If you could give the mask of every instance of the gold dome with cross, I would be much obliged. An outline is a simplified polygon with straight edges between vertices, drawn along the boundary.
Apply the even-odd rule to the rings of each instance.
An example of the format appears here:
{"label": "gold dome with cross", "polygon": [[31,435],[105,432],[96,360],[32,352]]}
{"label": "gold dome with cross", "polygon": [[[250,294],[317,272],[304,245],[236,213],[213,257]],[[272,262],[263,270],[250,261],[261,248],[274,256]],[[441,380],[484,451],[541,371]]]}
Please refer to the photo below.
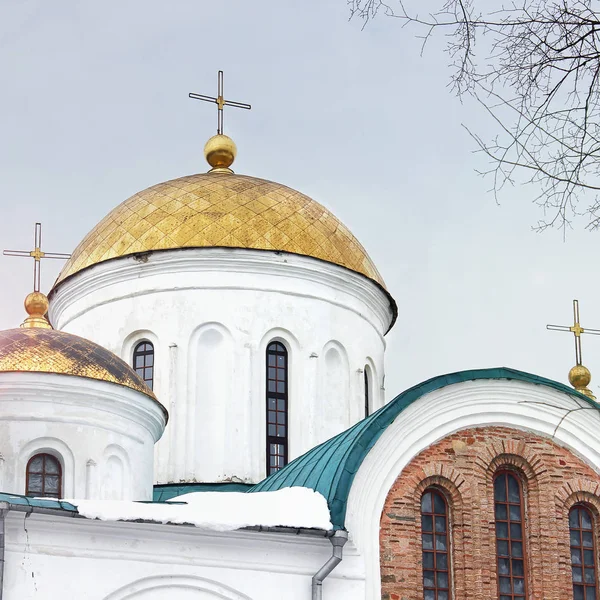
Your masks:
{"label": "gold dome with cross", "polygon": [[83,239],[61,271],[55,285],[85,269],[109,260],[153,251],[188,248],[224,247],[295,253],[336,264],[368,277],[384,288],[384,281],[364,248],[346,227],[325,207],[303,194],[284,185],[263,179],[236,174],[230,169],[237,152],[235,143],[223,133],[223,110],[225,106],[250,109],[251,105],[224,99],[223,72],[219,70],[217,97],[190,93],[192,98],[217,104],[217,135],[209,139],[205,147],[205,156],[212,169],[207,173],[192,175],[158,184],[134,195],[115,208]]}

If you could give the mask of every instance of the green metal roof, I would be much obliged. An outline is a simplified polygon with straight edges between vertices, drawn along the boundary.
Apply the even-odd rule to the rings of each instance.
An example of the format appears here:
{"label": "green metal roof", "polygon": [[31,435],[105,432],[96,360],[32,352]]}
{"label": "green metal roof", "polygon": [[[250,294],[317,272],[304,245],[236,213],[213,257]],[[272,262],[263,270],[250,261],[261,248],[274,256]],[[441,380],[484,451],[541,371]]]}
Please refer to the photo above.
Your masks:
{"label": "green metal roof", "polygon": [[542,377],[511,369],[502,367],[497,368],[470,370],[435,377],[406,390],[389,403],[362,421],[299,457],[249,490],[248,492],[271,491],[294,486],[309,487],[319,492],[327,499],[331,515],[331,519],[335,529],[344,529],[348,495],[354,478],[363,460],[385,430],[402,411],[425,394],[453,384],[474,380],[497,379],[515,380],[545,386],[584,400],[592,406],[598,408],[595,402],[565,385]]}
{"label": "green metal roof", "polygon": [[47,498],[35,498],[19,495],[0,492],[0,503],[7,503],[11,506],[25,506],[33,508],[40,508],[62,510],[77,513],[77,508],[68,502]]}
{"label": "green metal roof", "polygon": [[223,483],[190,483],[168,484],[159,484],[154,486],[153,499],[154,502],[164,502],[178,496],[194,492],[245,492],[252,488],[254,484],[237,483],[229,482]]}

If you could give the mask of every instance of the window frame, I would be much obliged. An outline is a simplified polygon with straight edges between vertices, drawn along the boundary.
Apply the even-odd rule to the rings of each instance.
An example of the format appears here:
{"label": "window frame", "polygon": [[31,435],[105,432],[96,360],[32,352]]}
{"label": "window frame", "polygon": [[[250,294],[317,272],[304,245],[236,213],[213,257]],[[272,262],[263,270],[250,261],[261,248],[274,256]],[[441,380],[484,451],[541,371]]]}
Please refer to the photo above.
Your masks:
{"label": "window frame", "polygon": [[[433,591],[434,600],[438,600],[439,596],[439,592],[447,592],[447,596],[448,600],[453,599],[452,553],[452,549],[450,515],[450,504],[444,491],[437,486],[429,485],[422,493],[420,497],[419,512],[421,523],[421,567],[423,598],[427,600],[426,591]],[[446,550],[438,550],[436,547],[436,535],[438,535],[435,525],[436,517],[445,517]],[[437,585],[437,573],[447,573],[447,587],[441,587]],[[431,494],[431,512],[425,512],[423,509],[423,500],[426,494]],[[437,569],[438,554],[446,554],[446,569]],[[434,582],[434,586],[425,586],[425,571],[429,571],[433,572]],[[435,497],[437,496],[442,500],[444,507],[444,514],[436,512],[435,505]],[[425,554],[433,553],[433,568],[425,568]],[[432,535],[432,548],[427,550],[424,546],[424,535]],[[423,525],[424,517],[431,517],[432,521],[432,525],[431,530],[425,531]]]}
{"label": "window frame", "polygon": [[[154,344],[149,340],[143,339],[138,341],[133,345],[132,360],[133,369],[152,391],[154,387],[156,358],[156,354]],[[137,358],[139,357],[143,357],[143,364],[140,368],[136,366]],[[146,365],[146,356],[152,356],[152,365]],[[146,369],[151,369],[152,374],[150,378],[146,379]],[[151,350],[139,350],[143,346],[150,346]],[[141,369],[142,373],[137,369]]]}
{"label": "window frame", "polygon": [[[506,598],[510,600],[527,600],[529,596],[529,565],[525,515],[526,515],[524,485],[523,479],[518,471],[508,468],[500,468],[494,474],[492,485],[493,508],[494,514],[494,534],[496,565],[496,574],[498,598],[502,600]],[[510,506],[516,504],[509,501],[508,490],[508,477],[512,477],[518,485],[520,514],[521,534],[521,539],[515,538],[515,542],[521,541],[522,557],[512,555],[512,544],[511,523],[515,522],[510,517]],[[510,567],[509,574],[512,592],[508,593],[500,592],[500,578],[507,576],[500,573],[499,562],[500,558],[509,560]],[[495,488],[497,479],[501,476],[505,477],[506,501],[501,501],[496,500]],[[513,576],[513,559],[523,560],[523,576]],[[509,545],[509,554],[501,556],[498,552],[498,541],[507,541]],[[514,578],[523,580],[524,584],[523,594],[515,594],[513,584]],[[506,505],[507,519],[497,519],[496,504]],[[497,525],[499,521],[507,523],[507,538],[503,537],[499,538]]]}
{"label": "window frame", "polygon": [[[63,468],[62,461],[56,456],[46,451],[41,451],[31,456],[26,465],[25,474],[25,495],[29,497],[37,497],[54,498],[59,499],[63,497]],[[57,495],[46,493],[46,477],[50,475],[54,477],[55,473],[46,473],[46,461],[48,458],[56,463],[58,471],[58,491]],[[41,491],[32,491],[30,488],[30,475],[41,475],[42,479],[42,487]],[[42,472],[30,472],[31,463],[37,458],[42,458]]]}
{"label": "window frame", "polygon": [[[265,415],[266,437],[266,473],[268,477],[288,464],[289,460],[289,352],[287,347],[281,340],[271,340],[267,345],[265,351],[265,405],[266,411]],[[274,425],[277,434],[279,426],[285,427],[284,436],[269,435],[269,425]],[[281,381],[278,377],[280,369],[284,371],[284,392],[277,392],[277,386]],[[274,367],[269,362],[269,356],[275,356],[275,379],[271,379],[269,369]],[[282,466],[271,466],[271,457],[281,457],[283,462]],[[277,367],[277,360],[280,356],[284,357],[284,367]],[[282,454],[272,452],[272,446],[281,446]],[[275,411],[269,408],[269,400],[275,400],[276,406]],[[274,381],[276,391],[269,391],[269,381]],[[284,425],[279,424],[278,416],[282,412],[284,416]],[[284,403],[284,410],[279,410],[278,406],[281,399]],[[270,423],[270,416],[275,412],[275,423]]]}
{"label": "window frame", "polygon": [[[596,517],[593,511],[589,505],[583,502],[577,502],[570,507],[568,511],[567,517],[569,528],[569,559],[571,567],[571,575],[573,590],[573,598],[575,598],[575,585],[583,587],[584,599],[587,595],[587,587],[595,587],[595,599],[598,600],[598,592],[599,588],[598,583],[598,562],[596,532]],[[571,512],[576,509],[586,511],[590,517],[592,545],[591,548],[584,546],[581,536],[581,532],[588,531],[581,526],[581,517],[579,513],[578,520],[579,527],[575,530],[580,533],[580,546],[573,546],[571,542],[571,533],[573,529],[571,526]],[[592,551],[594,575],[594,583],[585,583],[585,558],[584,551],[587,549]],[[572,549],[578,549],[581,553],[581,565],[574,565],[572,555]],[[581,568],[582,572],[582,581],[576,583],[573,578],[573,568]]]}
{"label": "window frame", "polygon": [[363,372],[364,386],[364,419],[371,415],[371,382],[370,369],[368,365],[365,365]]}

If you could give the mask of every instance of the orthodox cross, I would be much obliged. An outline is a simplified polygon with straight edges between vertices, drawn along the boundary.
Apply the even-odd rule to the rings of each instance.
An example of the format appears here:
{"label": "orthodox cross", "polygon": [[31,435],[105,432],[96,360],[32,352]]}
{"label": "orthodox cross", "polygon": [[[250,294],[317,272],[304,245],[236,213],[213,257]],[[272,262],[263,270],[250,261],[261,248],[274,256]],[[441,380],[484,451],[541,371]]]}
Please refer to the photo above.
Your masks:
{"label": "orthodox cross", "polygon": [[218,107],[218,123],[217,134],[223,134],[223,110],[224,106],[229,106],[246,109],[251,109],[251,105],[243,103],[227,100],[224,99],[223,90],[223,71],[218,71],[218,93],[217,97],[213,97],[194,93],[189,93],[190,98],[216,103]]}
{"label": "orthodox cross", "polygon": [[30,251],[26,251],[4,250],[3,254],[7,256],[29,257],[34,259],[34,292],[40,292],[40,272],[41,258],[60,259],[64,260],[70,258],[71,254],[53,253],[49,253],[41,251],[42,235],[42,230],[41,223],[35,223],[34,244],[34,250]]}
{"label": "orthodox cross", "polygon": [[578,300],[573,300],[573,304],[574,322],[573,326],[567,326],[547,325],[548,330],[562,331],[573,332],[575,339],[575,343],[576,365],[582,365],[581,339],[581,334],[585,333],[597,335],[600,335],[600,330],[597,330],[581,327],[580,323],[579,308]]}

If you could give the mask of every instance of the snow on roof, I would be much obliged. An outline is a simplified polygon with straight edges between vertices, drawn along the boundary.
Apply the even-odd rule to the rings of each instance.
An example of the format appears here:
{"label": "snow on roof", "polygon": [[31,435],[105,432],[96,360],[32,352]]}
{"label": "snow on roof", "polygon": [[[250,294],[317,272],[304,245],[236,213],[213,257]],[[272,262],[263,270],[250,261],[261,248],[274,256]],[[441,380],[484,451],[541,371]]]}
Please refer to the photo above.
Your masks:
{"label": "snow on roof", "polygon": [[237,492],[224,493],[218,492],[199,492],[184,494],[163,503],[144,503],[129,501],[70,500],[67,501],[76,506],[79,514],[87,518],[108,521],[135,521],[140,520],[176,524],[190,524],[203,529],[214,531],[230,531],[251,526],[276,527],[309,528],[328,530],[332,528],[327,501],[320,493],[304,487],[293,487],[274,491],[250,494]]}

